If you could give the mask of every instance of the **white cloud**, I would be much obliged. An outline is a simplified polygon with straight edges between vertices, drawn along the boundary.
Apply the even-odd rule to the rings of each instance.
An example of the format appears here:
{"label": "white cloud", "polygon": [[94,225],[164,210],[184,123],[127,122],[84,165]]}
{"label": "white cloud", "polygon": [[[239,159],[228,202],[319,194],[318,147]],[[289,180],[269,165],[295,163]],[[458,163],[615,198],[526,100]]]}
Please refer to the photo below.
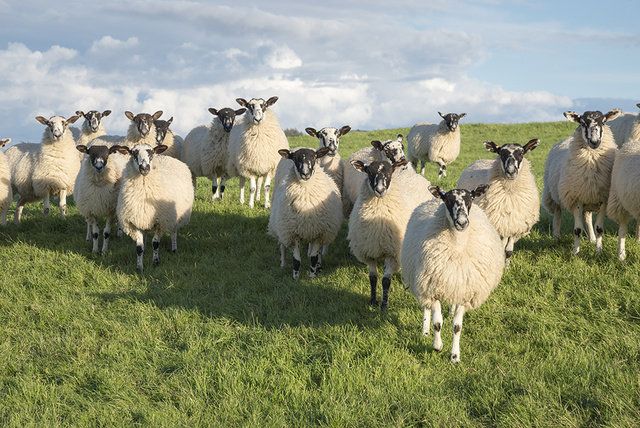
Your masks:
{"label": "white cloud", "polygon": [[94,41],[89,51],[94,54],[100,53],[106,51],[111,51],[115,50],[126,49],[138,46],[139,42],[138,38],[133,36],[125,40],[120,40],[113,37],[107,34],[98,40]]}
{"label": "white cloud", "polygon": [[287,46],[281,46],[273,49],[270,53],[266,55],[265,59],[265,63],[270,67],[274,69],[290,69],[300,67],[302,64],[302,60],[298,57],[294,51]]}

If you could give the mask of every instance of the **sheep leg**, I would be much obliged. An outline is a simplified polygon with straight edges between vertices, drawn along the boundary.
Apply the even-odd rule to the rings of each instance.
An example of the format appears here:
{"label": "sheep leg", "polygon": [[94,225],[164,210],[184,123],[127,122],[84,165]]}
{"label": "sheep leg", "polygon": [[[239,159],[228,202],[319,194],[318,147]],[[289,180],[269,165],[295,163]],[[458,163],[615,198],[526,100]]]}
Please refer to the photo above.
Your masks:
{"label": "sheep leg", "polygon": [[309,277],[314,279],[317,275],[318,271],[318,266],[320,246],[319,242],[314,242],[310,244],[310,252],[309,256],[310,260],[310,264]]}
{"label": "sheep leg", "polygon": [[264,193],[265,201],[264,205],[266,209],[269,209],[271,204],[270,197],[271,180],[272,178],[270,173],[268,173],[265,178],[264,185]]}
{"label": "sheep leg", "polygon": [[102,255],[104,255],[107,253],[109,242],[111,230],[111,218],[108,217],[106,220],[104,229],[103,234],[103,238]]}
{"label": "sheep leg", "polygon": [[285,259],[286,249],[285,245],[281,244],[279,244],[280,252],[280,267],[283,268],[285,267]]}
{"label": "sheep leg", "polygon": [[14,215],[14,224],[18,225],[21,221],[21,217],[25,202],[25,200],[20,196],[17,203],[16,208]]}
{"label": "sheep leg", "polygon": [[254,208],[255,203],[256,189],[256,178],[254,177],[250,177],[250,187],[249,204],[249,208]]}
{"label": "sheep leg", "polygon": [[240,197],[240,203],[243,204],[245,203],[245,185],[246,181],[245,177],[239,177]]}
{"label": "sheep leg", "polygon": [[99,229],[98,222],[96,218],[93,217],[88,220],[90,221],[92,232],[92,242],[93,244],[92,249],[92,253],[97,253],[99,249]]}
{"label": "sheep leg", "polygon": [[391,278],[397,269],[396,264],[394,260],[390,258],[385,258],[384,271],[382,282],[383,295],[382,297],[381,310],[386,311],[388,308],[388,300],[391,283]]}
{"label": "sheep leg", "polygon": [[212,177],[212,197],[214,200],[220,198],[220,196],[218,184],[218,178],[216,174],[214,173]]}
{"label": "sheep leg", "polygon": [[628,228],[628,219],[627,221],[621,222],[619,226],[618,233],[618,257],[620,261],[624,261],[626,258],[626,250],[625,246],[626,236]]}
{"label": "sheep leg", "polygon": [[47,191],[44,198],[43,203],[44,207],[43,208],[43,214],[46,216],[48,216],[50,211],[50,195],[48,191]]}
{"label": "sheep leg", "polygon": [[561,225],[562,221],[562,212],[559,208],[554,211],[553,216],[553,221],[552,230],[553,236],[556,240],[560,238]]}
{"label": "sheep leg", "polygon": [[318,263],[317,267],[318,271],[321,269],[322,263],[323,258],[325,257],[328,251],[328,244],[326,244],[321,247],[321,250],[318,255]]}
{"label": "sheep leg", "polygon": [[171,249],[172,253],[176,253],[177,251],[177,230],[176,230],[171,233]]}
{"label": "sheep leg", "polygon": [[156,232],[155,231],[152,241],[153,258],[152,258],[154,266],[155,265],[159,265],[160,263],[159,250],[160,244],[160,240],[161,238],[160,233]]}
{"label": "sheep leg", "polygon": [[67,195],[67,189],[62,189],[64,190],[60,190],[59,199],[59,206],[62,217],[66,217],[67,213],[67,201],[66,203]]}
{"label": "sheep leg", "polygon": [[300,249],[300,243],[301,242],[297,241],[294,243],[293,252],[293,279],[297,280],[299,278],[301,262]]}
{"label": "sheep leg", "polygon": [[596,242],[596,236],[594,232],[592,217],[592,213],[590,212],[584,212],[583,219],[585,225],[586,231],[587,236],[589,237],[589,241],[592,242]]}
{"label": "sheep leg", "polygon": [[6,204],[2,211],[1,218],[1,222],[2,226],[6,226],[7,222],[7,215],[9,206],[11,202],[10,200],[9,203]]}
{"label": "sheep leg", "polygon": [[92,230],[91,225],[88,219],[86,221],[86,240],[87,242],[91,241]]}
{"label": "sheep leg", "polygon": [[220,183],[219,187],[220,199],[223,199],[224,193],[226,186],[226,182],[228,178],[224,173],[220,178]]}
{"label": "sheep leg", "polygon": [[135,230],[132,237],[136,243],[137,265],[137,270],[141,273],[143,272],[143,268],[144,246],[144,236],[142,232],[143,231]]}
{"label": "sheep leg", "polygon": [[[420,175],[425,175],[426,167],[426,162],[425,160],[421,160],[420,163]],[[417,165],[415,166],[417,167]],[[419,168],[415,168],[417,169]]]}
{"label": "sheep leg", "polygon": [[423,322],[422,333],[424,336],[428,336],[430,332],[431,316],[431,309],[424,306],[423,311]]}
{"label": "sheep leg", "polygon": [[378,306],[377,295],[377,267],[375,261],[367,263],[369,270],[370,294],[370,306]]}
{"label": "sheep leg", "polygon": [[264,178],[263,176],[259,176],[258,178],[257,176],[257,186],[256,201],[260,201],[261,199],[261,191],[263,184]]}
{"label": "sheep leg", "polygon": [[453,320],[453,335],[451,357],[451,363],[460,363],[460,341],[461,333],[463,318],[465,311],[465,305],[458,305],[456,309],[455,314]]}
{"label": "sheep leg", "polygon": [[438,177],[439,180],[446,177],[447,176],[446,169],[447,168],[445,164],[444,163],[439,161],[440,162],[437,162],[439,166]]}
{"label": "sheep leg", "polygon": [[508,237],[505,249],[505,254],[507,263],[509,262],[512,256],[515,243],[515,239],[512,237]]}
{"label": "sheep leg", "polygon": [[434,350],[438,352],[442,350],[443,345],[441,337],[441,331],[443,319],[442,317],[440,301],[436,300],[432,304],[431,309],[432,317],[432,324],[434,332],[433,345]]}
{"label": "sheep leg", "polygon": [[596,246],[596,254],[602,254],[603,243],[604,223],[606,212],[606,203],[603,203],[600,208],[596,217],[595,227],[596,239],[595,238]]}
{"label": "sheep leg", "polygon": [[581,235],[584,229],[583,218],[583,208],[580,204],[573,210],[574,222],[574,243],[573,254],[576,255],[580,252],[580,245]]}

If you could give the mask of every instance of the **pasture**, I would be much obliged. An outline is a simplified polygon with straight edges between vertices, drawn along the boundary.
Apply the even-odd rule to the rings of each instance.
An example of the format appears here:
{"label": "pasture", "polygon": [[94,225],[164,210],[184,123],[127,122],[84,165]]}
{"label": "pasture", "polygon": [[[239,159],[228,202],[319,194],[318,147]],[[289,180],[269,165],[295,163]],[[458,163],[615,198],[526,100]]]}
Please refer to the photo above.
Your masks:
{"label": "pasture", "polygon": [[[444,351],[433,352],[430,337],[421,336],[422,311],[395,275],[386,315],[369,307],[368,271],[348,251],[345,226],[323,264],[323,274],[312,280],[305,275],[309,260],[304,256],[301,281],[291,279],[291,255],[284,270],[280,269],[277,243],[266,235],[268,211],[239,205],[237,180],[231,180],[223,202],[211,203],[210,181],[199,179],[192,221],[178,236],[178,254],[170,254],[168,236],[161,241],[161,266],[151,265],[150,237],[146,237],[145,274],[135,273],[135,244],[127,237],[112,240],[108,256],[93,256],[85,239],[85,223],[72,205],[65,221],[55,207],[47,219],[41,214],[42,204],[26,206],[22,225],[0,228],[0,420],[1,426],[134,426],[515,426],[637,426],[640,413],[640,246],[633,238],[628,241],[626,263],[617,261],[615,225],[607,222],[602,256],[595,256],[594,244],[585,243],[579,256],[571,256],[572,239],[569,215],[565,215],[562,240],[555,242],[550,235],[550,220],[546,212],[532,234],[517,244],[513,259],[499,286],[484,306],[465,315],[462,337],[462,363],[450,364],[451,319],[445,307]],[[482,147],[483,140],[524,143],[537,136],[542,144],[529,155],[541,190],[544,159],[551,146],[574,131],[570,122],[505,125],[466,124],[462,122],[462,155],[449,168],[443,187],[451,188],[463,168],[475,159],[493,157]],[[391,138],[409,129],[349,133],[341,139],[342,158],[374,139]],[[306,136],[290,138],[291,146],[316,146],[316,140]],[[437,166],[428,166],[428,179],[435,181]]]}

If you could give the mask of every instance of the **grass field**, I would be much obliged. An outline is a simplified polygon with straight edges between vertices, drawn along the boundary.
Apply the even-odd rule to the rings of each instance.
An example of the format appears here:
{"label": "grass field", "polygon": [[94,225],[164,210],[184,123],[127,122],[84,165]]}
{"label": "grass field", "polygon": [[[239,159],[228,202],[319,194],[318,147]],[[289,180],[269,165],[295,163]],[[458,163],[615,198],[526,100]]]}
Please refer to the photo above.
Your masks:
{"label": "grass field", "polygon": [[[570,256],[572,240],[568,215],[563,226],[567,236],[558,243],[551,240],[546,212],[533,233],[518,243],[512,262],[497,290],[482,307],[465,315],[461,365],[449,363],[451,320],[445,312],[445,351],[433,352],[430,338],[421,337],[421,309],[395,276],[388,314],[368,308],[368,270],[348,253],[345,227],[333,245],[320,278],[292,281],[290,264],[281,271],[277,244],[265,234],[268,212],[262,208],[253,210],[238,204],[237,180],[232,182],[223,203],[211,203],[208,180],[200,179],[191,224],[180,233],[178,254],[168,252],[168,237],[161,243],[161,266],[153,267],[147,250],[143,277],[135,273],[135,246],[129,238],[114,239],[107,257],[91,256],[83,221],[73,206],[66,221],[57,212],[45,219],[38,204],[26,207],[23,224],[0,229],[0,284],[0,425],[5,426],[134,426],[495,426],[637,426],[640,422],[640,245],[629,241],[627,263],[616,260],[614,225],[607,222],[604,255],[596,257],[593,244],[585,243],[579,257]],[[530,156],[541,189],[544,158],[552,145],[572,132],[572,123],[510,125],[462,125],[462,156],[450,168],[444,187],[452,186],[463,167],[478,158],[492,156],[480,144],[485,140],[522,143],[536,136],[543,142]],[[349,133],[340,145],[343,158],[372,139],[392,138],[399,130]],[[290,139],[293,146],[317,144],[307,136]],[[429,167],[429,180],[435,180],[437,167]]]}

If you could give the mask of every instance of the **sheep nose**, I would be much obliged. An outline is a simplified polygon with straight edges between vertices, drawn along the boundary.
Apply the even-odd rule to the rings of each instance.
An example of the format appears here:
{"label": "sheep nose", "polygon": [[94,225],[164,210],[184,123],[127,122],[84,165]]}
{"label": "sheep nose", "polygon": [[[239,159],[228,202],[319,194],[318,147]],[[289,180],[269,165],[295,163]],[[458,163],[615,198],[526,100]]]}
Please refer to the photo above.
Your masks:
{"label": "sheep nose", "polygon": [[150,169],[150,165],[148,164],[144,164],[139,166],[139,170],[142,175],[146,175],[149,173]]}

